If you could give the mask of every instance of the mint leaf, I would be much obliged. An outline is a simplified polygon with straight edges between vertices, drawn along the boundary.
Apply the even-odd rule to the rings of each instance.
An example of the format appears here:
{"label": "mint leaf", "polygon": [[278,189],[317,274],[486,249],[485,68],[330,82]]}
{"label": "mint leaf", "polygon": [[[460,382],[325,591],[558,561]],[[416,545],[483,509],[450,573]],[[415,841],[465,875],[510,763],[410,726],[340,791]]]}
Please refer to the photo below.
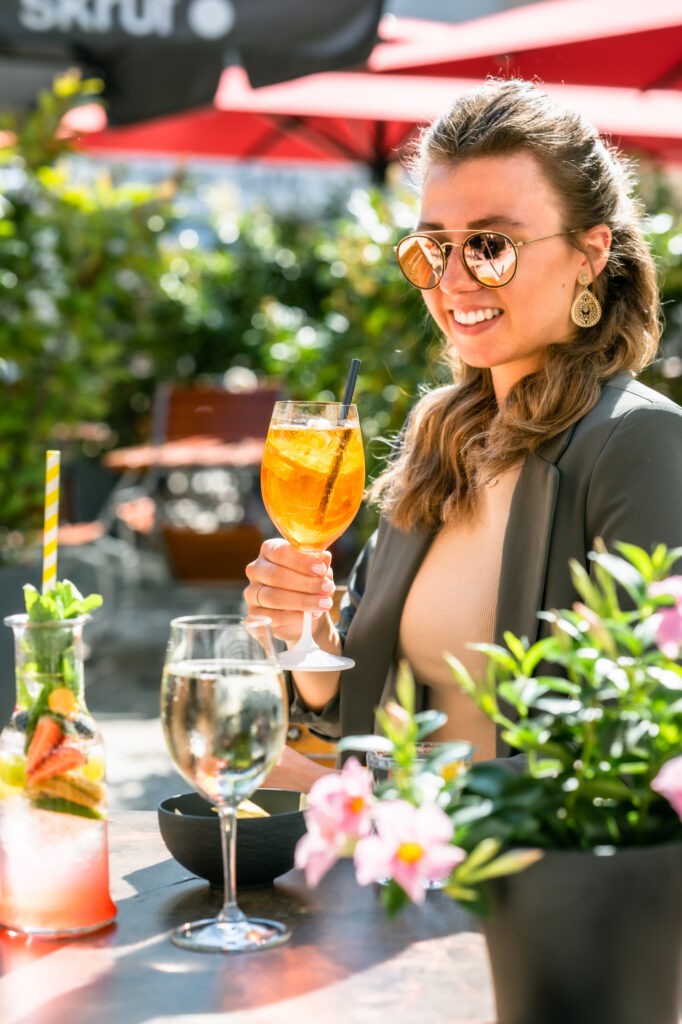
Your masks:
{"label": "mint leaf", "polygon": [[73,583],[67,579],[56,583],[54,588],[42,595],[36,588],[29,584],[23,586],[26,610],[30,619],[37,622],[54,621],[75,618],[85,614],[101,606],[103,600],[100,594],[92,594],[84,597]]}

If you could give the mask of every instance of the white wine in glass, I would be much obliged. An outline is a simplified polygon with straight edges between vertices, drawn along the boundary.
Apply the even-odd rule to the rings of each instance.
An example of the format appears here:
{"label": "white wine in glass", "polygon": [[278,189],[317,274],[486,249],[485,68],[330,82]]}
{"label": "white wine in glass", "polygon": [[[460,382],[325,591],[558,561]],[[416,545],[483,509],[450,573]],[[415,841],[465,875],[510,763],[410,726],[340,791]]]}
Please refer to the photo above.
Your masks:
{"label": "white wine in glass", "polygon": [[245,916],[236,903],[235,852],[238,804],[253,793],[271,771],[285,743],[287,727],[285,685],[278,665],[268,618],[212,615],[183,617],[172,620],[161,685],[161,719],[168,750],[178,770],[197,791],[217,808],[220,821],[225,885],[223,907],[217,917],[185,923],[170,936],[176,944],[192,950],[234,952],[262,949],[282,944],[291,936],[287,927],[279,922]]}

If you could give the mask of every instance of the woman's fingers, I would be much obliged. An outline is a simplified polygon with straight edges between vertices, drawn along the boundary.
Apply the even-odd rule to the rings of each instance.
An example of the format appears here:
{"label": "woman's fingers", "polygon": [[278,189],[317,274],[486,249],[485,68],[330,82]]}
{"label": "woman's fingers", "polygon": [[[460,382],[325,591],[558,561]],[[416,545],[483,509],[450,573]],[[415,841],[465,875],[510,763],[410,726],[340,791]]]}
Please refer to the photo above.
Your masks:
{"label": "woman's fingers", "polygon": [[264,541],[256,559],[247,565],[246,572],[249,584],[244,591],[244,599],[251,614],[265,613],[271,618],[273,633],[281,639],[292,640],[300,636],[302,612],[308,611],[318,618],[332,607],[335,588],[330,563],[330,553],[311,554],[299,551],[280,538]]}
{"label": "woman's fingers", "polygon": [[[258,560],[263,559],[271,563],[287,567],[296,571],[307,572],[314,571],[320,575],[324,575],[331,561],[331,552],[325,551],[315,554],[311,554],[295,548],[282,538],[271,538],[262,543]],[[312,570],[312,566],[321,566]]]}

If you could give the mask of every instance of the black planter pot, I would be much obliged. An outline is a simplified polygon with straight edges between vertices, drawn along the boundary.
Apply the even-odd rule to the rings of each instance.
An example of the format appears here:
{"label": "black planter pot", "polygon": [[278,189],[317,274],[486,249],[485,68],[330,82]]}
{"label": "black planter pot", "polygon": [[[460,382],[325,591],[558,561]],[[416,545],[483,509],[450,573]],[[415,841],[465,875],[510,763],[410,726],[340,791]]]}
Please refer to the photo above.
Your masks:
{"label": "black planter pot", "polygon": [[606,856],[587,852],[550,852],[526,871],[490,882],[495,910],[484,924],[498,1013],[497,1024],[678,1024],[681,1009],[682,953],[682,843],[620,850]]}

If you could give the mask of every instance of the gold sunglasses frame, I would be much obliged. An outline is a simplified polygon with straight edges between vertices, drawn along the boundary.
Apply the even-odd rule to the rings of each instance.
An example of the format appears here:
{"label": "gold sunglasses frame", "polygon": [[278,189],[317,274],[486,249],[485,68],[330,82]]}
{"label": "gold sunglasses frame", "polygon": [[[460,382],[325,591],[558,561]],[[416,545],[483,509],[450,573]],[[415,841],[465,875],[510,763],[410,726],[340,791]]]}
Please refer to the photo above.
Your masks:
{"label": "gold sunglasses frame", "polygon": [[[433,290],[440,284],[444,275],[449,257],[449,253],[454,249],[459,249],[462,264],[469,277],[482,287],[494,289],[502,288],[511,283],[515,276],[518,268],[519,257],[518,248],[548,239],[565,236],[576,233],[582,229],[572,229],[568,231],[555,233],[529,240],[516,242],[504,232],[483,230],[473,231],[460,243],[449,241],[441,242],[433,235],[450,233],[461,229],[439,229],[435,231],[421,231],[413,232],[399,240],[394,249],[399,267],[407,282],[421,291]],[[464,255],[464,250],[467,244],[471,239],[484,234],[496,235],[505,239],[510,243],[515,255],[515,259],[513,271],[509,279],[499,284],[488,284],[480,281],[467,264]],[[433,285],[423,287],[414,283],[407,275],[402,265],[398,251],[402,243],[414,238],[426,238],[437,245],[441,253],[443,266],[440,276]]]}

